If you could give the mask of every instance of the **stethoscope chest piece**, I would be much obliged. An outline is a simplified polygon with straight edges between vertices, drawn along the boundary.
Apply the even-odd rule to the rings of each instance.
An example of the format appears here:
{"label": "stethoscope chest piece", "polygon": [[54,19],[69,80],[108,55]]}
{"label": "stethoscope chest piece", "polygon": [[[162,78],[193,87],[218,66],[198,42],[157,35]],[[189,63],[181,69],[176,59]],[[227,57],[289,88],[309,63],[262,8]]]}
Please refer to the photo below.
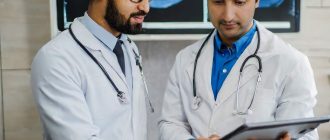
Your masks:
{"label": "stethoscope chest piece", "polygon": [[250,109],[248,109],[244,112],[240,111],[237,110],[239,109],[235,109],[233,113],[234,116],[241,115],[241,116],[248,115],[252,115],[253,113],[254,112]]}
{"label": "stethoscope chest piece", "polygon": [[202,100],[199,96],[195,96],[193,100],[192,108],[193,110],[197,110],[199,108],[202,101]]}
{"label": "stethoscope chest piece", "polygon": [[128,104],[128,100],[125,93],[120,91],[117,95],[118,99],[119,100],[121,104]]}

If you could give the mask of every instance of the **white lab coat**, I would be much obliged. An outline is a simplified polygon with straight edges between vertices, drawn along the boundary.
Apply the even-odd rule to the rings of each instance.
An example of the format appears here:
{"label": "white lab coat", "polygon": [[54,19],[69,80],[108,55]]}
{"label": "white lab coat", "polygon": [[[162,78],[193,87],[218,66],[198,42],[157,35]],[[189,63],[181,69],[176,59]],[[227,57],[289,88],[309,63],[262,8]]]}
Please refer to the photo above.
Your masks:
{"label": "white lab coat", "polygon": [[73,32],[77,38],[100,62],[104,67],[117,87],[128,96],[128,104],[121,104],[118,99],[116,91],[99,67],[80,47],[73,39],[68,30],[63,32],[40,49],[34,59],[32,66],[32,86],[44,129],[44,138],[47,140],[107,140],[112,139],[135,140],[146,140],[146,131],[147,127],[146,116],[145,91],[138,66],[136,65],[135,56],[132,49],[138,52],[136,45],[128,39],[126,35],[122,35],[125,47],[127,47],[132,69],[133,85],[133,93],[129,93],[128,85],[118,63],[115,55],[86,29],[77,18],[72,25]]}
{"label": "white lab coat", "polygon": [[[165,94],[161,116],[159,124],[161,136],[162,140],[183,140],[202,136],[207,137],[213,134],[224,135],[241,123],[245,122],[257,122],[281,120],[313,116],[313,108],[317,102],[315,97],[317,93],[313,73],[307,57],[283,41],[278,37],[257,23],[261,35],[260,48],[258,54],[261,58],[263,67],[262,80],[257,91],[254,101],[251,107],[253,112],[251,115],[235,116],[233,115],[236,98],[235,93],[238,84],[239,70],[244,59],[248,56],[254,53],[257,45],[257,34],[255,34],[251,43],[246,49],[233,67],[222,86],[215,102],[211,85],[211,75],[212,71],[214,32],[204,48],[199,58],[196,73],[196,81],[197,95],[201,96],[202,100],[200,107],[197,111],[192,109],[193,93],[193,70],[196,54],[205,38],[189,46],[178,53],[175,63],[170,73],[170,76]],[[257,60],[250,59],[246,65],[241,82],[239,98],[240,104],[239,108],[244,111],[247,110],[252,98],[257,78]],[[314,140],[319,138],[316,131],[305,135],[304,139]]]}

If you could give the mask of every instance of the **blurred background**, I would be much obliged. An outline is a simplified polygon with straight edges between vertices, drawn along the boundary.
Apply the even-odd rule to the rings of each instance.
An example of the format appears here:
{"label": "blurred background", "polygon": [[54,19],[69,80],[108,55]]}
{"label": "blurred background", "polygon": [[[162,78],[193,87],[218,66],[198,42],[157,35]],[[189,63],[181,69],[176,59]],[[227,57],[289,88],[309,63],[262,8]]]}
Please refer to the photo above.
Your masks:
{"label": "blurred background", "polygon": [[[0,140],[42,140],[42,130],[38,115],[31,91],[30,84],[30,65],[34,56],[39,48],[51,39],[51,25],[50,2],[47,0],[0,0],[0,93]],[[315,108],[315,114],[318,116],[330,114],[330,32],[330,0],[301,0],[301,11],[300,32],[294,33],[276,33],[296,48],[308,56],[314,70],[318,92],[317,98],[318,102]],[[172,66],[176,54],[179,50],[196,41],[197,37],[180,40],[165,40],[137,40],[136,42],[143,56],[146,78],[150,88],[151,97],[156,108],[156,113],[148,115],[149,119],[149,130],[148,139],[153,140],[158,139],[159,132],[156,123],[159,116],[164,91],[169,71]],[[330,123],[319,127],[320,140],[330,140]]]}

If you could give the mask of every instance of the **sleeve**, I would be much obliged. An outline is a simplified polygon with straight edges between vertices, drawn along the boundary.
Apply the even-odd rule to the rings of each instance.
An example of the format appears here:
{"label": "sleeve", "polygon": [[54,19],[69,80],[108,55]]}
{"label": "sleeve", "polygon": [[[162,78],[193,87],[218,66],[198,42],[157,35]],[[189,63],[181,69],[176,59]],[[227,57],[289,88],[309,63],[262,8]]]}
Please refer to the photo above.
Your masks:
{"label": "sleeve", "polygon": [[46,139],[59,140],[99,140],[99,128],[93,124],[92,118],[87,104],[84,97],[84,92],[81,86],[81,81],[78,77],[77,70],[73,65],[69,63],[65,56],[49,51],[41,50],[36,56],[33,62],[31,72],[31,79],[32,89],[43,126]]}
{"label": "sleeve", "polygon": [[177,57],[174,65],[170,73],[170,75],[164,97],[163,103],[160,120],[158,124],[160,129],[160,136],[162,140],[183,140],[194,139],[194,138],[191,134],[192,131],[190,126],[185,115],[183,108],[182,99],[180,95],[180,86],[179,88],[180,82],[180,72],[179,57]]}
{"label": "sleeve", "polygon": [[[303,56],[302,58],[288,75],[284,81],[284,88],[281,96],[279,100],[279,104],[275,114],[276,120],[280,120],[291,119],[301,118],[314,117],[313,109],[317,101],[316,100],[317,89],[315,84],[313,72],[311,66],[307,57]],[[309,133],[299,140],[314,140],[318,139],[317,129]]]}

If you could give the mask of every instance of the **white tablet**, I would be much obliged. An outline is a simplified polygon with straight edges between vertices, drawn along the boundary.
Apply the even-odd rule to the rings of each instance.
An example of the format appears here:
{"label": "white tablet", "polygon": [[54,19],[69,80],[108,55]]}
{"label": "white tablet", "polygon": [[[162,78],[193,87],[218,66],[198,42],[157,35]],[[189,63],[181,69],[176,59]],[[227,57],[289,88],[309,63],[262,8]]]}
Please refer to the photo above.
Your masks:
{"label": "white tablet", "polygon": [[269,122],[255,123],[247,123],[240,126],[239,127],[222,138],[221,140],[242,140],[250,138],[253,138],[267,140],[273,140],[278,139],[279,136],[284,133],[287,132],[289,133],[292,139],[297,139],[303,136],[307,133],[313,130],[318,127],[321,123],[325,123],[330,121],[330,116],[325,116],[323,117],[319,117],[307,118],[290,120],[280,121]]}

